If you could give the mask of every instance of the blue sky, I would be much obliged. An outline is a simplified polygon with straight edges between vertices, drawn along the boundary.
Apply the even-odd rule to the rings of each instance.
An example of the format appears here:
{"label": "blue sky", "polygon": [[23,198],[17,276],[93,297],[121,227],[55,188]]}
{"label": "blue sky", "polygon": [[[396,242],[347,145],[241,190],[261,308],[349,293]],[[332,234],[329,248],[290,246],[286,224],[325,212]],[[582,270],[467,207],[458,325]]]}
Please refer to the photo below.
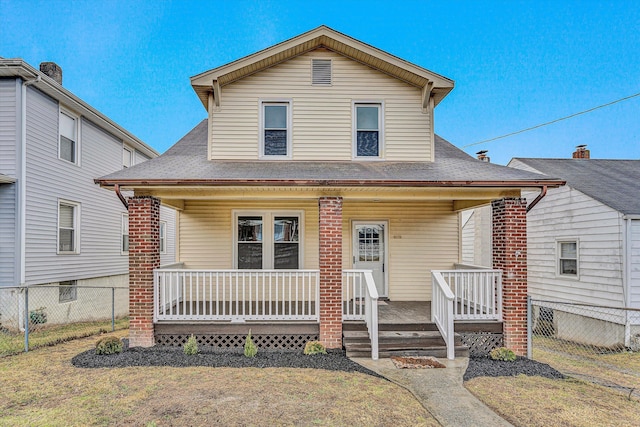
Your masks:
{"label": "blue sky", "polygon": [[471,154],[485,148],[494,163],[506,164],[512,157],[569,157],[577,144],[587,144],[593,158],[640,158],[640,96],[516,136],[472,146],[467,145],[567,116],[640,92],[640,8],[635,1],[376,1],[201,1],[22,1],[0,0],[0,56],[7,58],[21,57],[36,68],[41,61],[56,61],[64,70],[64,86],[162,153],[207,115],[188,82],[190,77],[292,37],[323,24],[456,81],[456,87],[436,109],[435,132]]}

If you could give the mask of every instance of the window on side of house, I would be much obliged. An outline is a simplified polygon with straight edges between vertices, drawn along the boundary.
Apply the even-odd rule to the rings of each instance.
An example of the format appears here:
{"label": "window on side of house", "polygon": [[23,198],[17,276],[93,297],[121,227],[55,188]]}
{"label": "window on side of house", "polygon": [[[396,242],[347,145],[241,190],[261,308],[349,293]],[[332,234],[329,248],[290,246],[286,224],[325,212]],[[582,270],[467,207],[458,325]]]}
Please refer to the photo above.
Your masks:
{"label": "window on side of house", "polygon": [[289,101],[273,102],[262,101],[261,106],[261,157],[269,159],[290,158],[291,152],[291,106]]}
{"label": "window on side of house", "polygon": [[76,164],[78,163],[79,139],[78,137],[79,133],[78,129],[79,117],[78,117],[67,111],[61,110],[59,114],[59,147],[58,154],[60,159]]}
{"label": "window on side of house", "polygon": [[59,303],[69,302],[77,300],[77,283],[74,279],[70,281],[64,281],[59,283]]}
{"label": "window on side of house", "polygon": [[133,151],[132,149],[125,146],[123,146],[123,168],[128,168],[132,166],[133,164]]}
{"label": "window on side of house", "polygon": [[74,202],[64,201],[58,201],[58,254],[75,254],[79,253],[79,222],[80,205]]}
{"label": "window on side of house", "polygon": [[122,214],[121,233],[121,251],[124,255],[129,252],[129,214]]}
{"label": "window on side of house", "polygon": [[568,240],[564,241],[558,241],[557,245],[558,265],[558,274],[562,276],[577,277],[578,275],[578,245],[577,240]]}
{"label": "window on side of house", "polygon": [[299,269],[301,264],[301,225],[302,212],[252,212],[247,214],[239,213],[235,214],[236,238],[236,265],[238,269]]}
{"label": "window on side of house", "polygon": [[167,253],[166,252],[166,235],[167,225],[166,221],[160,221],[160,252],[163,254]]}
{"label": "window on side of house", "polygon": [[354,107],[354,157],[359,158],[380,158],[381,156],[383,141],[382,134],[383,136],[382,125],[383,121],[382,112],[383,108],[381,103],[355,102]]}

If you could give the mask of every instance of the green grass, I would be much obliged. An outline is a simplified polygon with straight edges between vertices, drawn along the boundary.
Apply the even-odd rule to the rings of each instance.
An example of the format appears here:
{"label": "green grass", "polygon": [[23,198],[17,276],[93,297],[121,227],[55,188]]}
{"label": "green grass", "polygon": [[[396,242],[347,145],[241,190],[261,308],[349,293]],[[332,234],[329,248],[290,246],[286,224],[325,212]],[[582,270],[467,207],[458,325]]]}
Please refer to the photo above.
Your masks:
{"label": "green grass", "polygon": [[[105,321],[85,322],[79,322],[61,325],[39,325],[37,329],[29,333],[29,350],[52,345],[71,340],[99,334],[107,332],[111,332],[112,325],[110,320]],[[19,353],[24,351],[24,333],[0,332],[0,357]],[[115,330],[122,330],[129,328],[129,321],[128,317],[115,319]]]}

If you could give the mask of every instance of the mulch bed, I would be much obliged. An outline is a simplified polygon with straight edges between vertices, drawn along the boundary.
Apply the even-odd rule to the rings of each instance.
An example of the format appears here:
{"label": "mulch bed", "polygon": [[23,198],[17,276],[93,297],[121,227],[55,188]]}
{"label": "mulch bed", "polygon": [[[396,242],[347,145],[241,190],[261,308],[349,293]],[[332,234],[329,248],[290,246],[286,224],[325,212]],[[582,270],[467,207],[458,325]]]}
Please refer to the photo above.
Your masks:
{"label": "mulch bed", "polygon": [[510,362],[493,360],[488,357],[475,357],[469,359],[468,367],[463,378],[466,381],[476,377],[485,376],[491,377],[524,375],[531,376],[539,376],[554,379],[563,379],[565,376],[553,368],[546,364],[522,357],[517,357],[516,361]]}
{"label": "mulch bed", "polygon": [[280,367],[287,368],[305,368],[352,372],[359,372],[378,377],[379,375],[347,358],[343,350],[327,350],[327,354],[305,355],[300,351],[283,351],[265,350],[261,351],[253,358],[245,357],[241,349],[236,351],[213,349],[202,349],[197,355],[184,355],[182,348],[178,348],[154,346],[149,348],[134,347],[125,349],[122,353],[110,355],[96,355],[94,349],[88,350],[73,357],[71,361],[74,366],[81,368],[112,368],[154,366],[185,367],[197,366],[218,368],[222,367],[241,368],[247,367],[262,368]]}

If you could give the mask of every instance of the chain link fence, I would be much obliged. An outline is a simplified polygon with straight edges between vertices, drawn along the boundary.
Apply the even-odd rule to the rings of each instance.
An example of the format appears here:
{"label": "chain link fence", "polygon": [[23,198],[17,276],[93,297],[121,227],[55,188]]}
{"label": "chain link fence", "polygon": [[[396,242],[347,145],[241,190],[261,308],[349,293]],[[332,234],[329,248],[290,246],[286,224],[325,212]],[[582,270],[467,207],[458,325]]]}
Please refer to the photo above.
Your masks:
{"label": "chain link fence", "polygon": [[544,300],[530,299],[530,313],[529,332],[531,339],[531,355],[533,359],[550,365],[566,375],[617,389],[631,397],[640,398],[640,309],[620,308]]}
{"label": "chain link fence", "polygon": [[77,338],[128,328],[128,288],[67,285],[41,285],[37,286],[0,288],[0,357]]}

